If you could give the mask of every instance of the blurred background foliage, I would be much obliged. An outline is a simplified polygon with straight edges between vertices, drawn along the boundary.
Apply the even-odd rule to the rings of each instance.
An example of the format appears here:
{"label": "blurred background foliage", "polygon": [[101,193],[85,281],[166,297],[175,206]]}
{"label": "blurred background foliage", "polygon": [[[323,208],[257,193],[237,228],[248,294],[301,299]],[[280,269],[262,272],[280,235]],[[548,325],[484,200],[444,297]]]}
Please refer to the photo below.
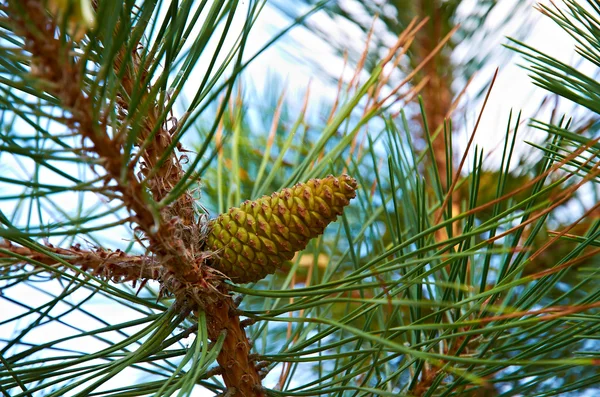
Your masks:
{"label": "blurred background foliage", "polygon": [[[524,11],[533,5],[526,1],[453,1],[431,0],[407,1],[351,1],[327,2],[322,7],[327,16],[316,21],[309,20],[304,24],[340,56],[345,56],[351,63],[363,65],[368,72],[376,65],[380,56],[412,21],[425,21],[406,53],[407,59],[395,66],[395,70],[390,79],[390,85],[394,86],[405,79],[412,71],[417,71],[413,81],[423,99],[425,115],[432,135],[441,130],[445,119],[457,115],[458,100],[476,73],[485,69],[489,63],[505,64],[512,53],[500,49],[499,44],[508,31],[519,38],[526,36],[532,25],[532,14]],[[412,132],[420,148],[426,145],[425,131],[419,109],[407,105],[406,109]],[[445,143],[443,139],[433,139],[433,146],[436,164],[441,174],[445,176]],[[274,1],[275,6],[292,19],[298,18],[301,8],[284,1]],[[363,43],[369,41],[369,52],[363,53]],[[356,33],[351,36],[352,29],[361,32],[360,40],[356,40]],[[301,0],[308,5],[320,4],[313,0]],[[319,68],[327,73],[326,68]]]}

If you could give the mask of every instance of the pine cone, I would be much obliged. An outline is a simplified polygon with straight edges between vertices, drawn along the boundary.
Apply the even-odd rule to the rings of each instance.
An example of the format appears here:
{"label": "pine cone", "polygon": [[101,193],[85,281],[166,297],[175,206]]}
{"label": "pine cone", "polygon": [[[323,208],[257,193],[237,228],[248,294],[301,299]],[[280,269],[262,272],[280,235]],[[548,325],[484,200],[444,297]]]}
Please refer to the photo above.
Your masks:
{"label": "pine cone", "polygon": [[303,250],[311,239],[323,233],[326,226],[342,213],[343,209],[355,195],[357,184],[356,179],[344,174],[339,177],[329,176],[323,179],[312,179],[305,183],[299,183],[294,186],[253,201],[246,201],[238,208],[232,208],[209,223],[210,230],[207,240],[207,249],[212,250],[216,255],[211,265],[234,281],[240,283],[257,281],[274,272],[284,261],[292,259],[296,251]]}

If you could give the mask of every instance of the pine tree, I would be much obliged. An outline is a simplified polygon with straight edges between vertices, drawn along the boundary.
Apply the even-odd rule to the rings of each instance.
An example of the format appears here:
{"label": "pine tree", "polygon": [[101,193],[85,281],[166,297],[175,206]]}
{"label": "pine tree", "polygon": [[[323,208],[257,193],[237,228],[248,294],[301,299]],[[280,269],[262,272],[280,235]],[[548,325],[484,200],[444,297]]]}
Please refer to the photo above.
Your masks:
{"label": "pine tree", "polygon": [[[413,396],[564,395],[593,391],[599,380],[597,346],[600,293],[598,286],[598,131],[563,118],[555,123],[531,122],[549,135],[545,142],[531,146],[539,161],[514,160],[523,118],[511,112],[495,192],[480,189],[487,174],[482,150],[469,147],[472,165],[439,174],[437,167],[426,167],[434,186],[426,186],[421,171],[432,146],[421,152],[414,148],[405,113],[391,114],[385,90],[388,66],[401,61],[423,25],[410,24],[361,84],[357,83],[360,70],[330,107],[324,122],[309,120],[311,99],[297,112],[282,99],[262,116],[272,124],[267,136],[246,113],[251,103],[265,106],[269,101],[246,97],[240,77],[253,55],[244,51],[263,1],[162,2],[0,0],[1,35],[0,60],[0,121],[0,300],[0,393],[11,396],[184,396],[200,390],[226,396],[407,395]],[[594,93],[600,91],[595,79],[517,42],[537,85],[600,113]],[[600,47],[594,37],[600,10],[566,1],[567,14],[551,7],[540,9],[579,40],[579,54],[598,66]],[[434,237],[441,229],[449,236],[441,241]],[[234,20],[244,17],[242,27],[236,31]],[[511,175],[515,161],[519,161],[518,176]]]}

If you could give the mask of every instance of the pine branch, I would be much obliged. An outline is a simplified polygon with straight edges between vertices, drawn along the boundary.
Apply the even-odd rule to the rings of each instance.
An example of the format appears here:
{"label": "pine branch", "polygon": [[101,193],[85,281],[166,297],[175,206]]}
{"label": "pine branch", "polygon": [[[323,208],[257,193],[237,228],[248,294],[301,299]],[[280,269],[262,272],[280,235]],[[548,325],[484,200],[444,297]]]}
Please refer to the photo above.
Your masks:
{"label": "pine branch", "polygon": [[[223,370],[223,376],[230,395],[262,396],[261,378],[249,355],[251,348],[221,274],[204,264],[211,255],[200,248],[203,224],[194,220],[195,215],[192,196],[186,192],[171,206],[162,209],[159,217],[151,210],[145,188],[149,188],[155,202],[162,200],[183,177],[180,161],[169,148],[172,142],[170,134],[162,127],[161,112],[157,103],[152,101],[148,91],[143,91],[141,102],[151,101],[149,111],[143,119],[143,127],[136,137],[136,144],[144,161],[140,167],[146,178],[140,181],[133,172],[137,161],[124,162],[127,136],[127,127],[111,138],[106,121],[96,123],[93,100],[84,89],[81,61],[74,57],[68,49],[73,42],[62,43],[56,36],[57,23],[45,9],[42,1],[28,0],[22,3],[10,2],[6,11],[11,17],[15,32],[24,38],[26,48],[32,55],[32,71],[37,79],[44,82],[47,92],[58,99],[61,105],[70,115],[67,123],[83,137],[93,143],[89,151],[96,153],[106,173],[106,183],[112,180],[124,203],[150,243],[148,249],[152,254],[151,267],[146,266],[148,256],[129,256],[119,251],[111,255],[106,248],[99,248],[94,251],[80,251],[76,248],[64,249],[49,247],[53,253],[63,255],[67,261],[113,280],[126,281],[151,278],[160,280],[163,288],[175,295],[178,300],[206,312],[210,339],[215,341],[223,331],[225,339],[217,360]],[[132,62],[126,65],[123,60],[128,55],[123,48],[113,63],[117,76],[123,67],[127,68],[121,83],[123,90],[118,102],[121,116],[133,111],[128,105],[130,98],[136,91],[135,78],[138,74],[147,75],[136,52],[131,53]],[[3,246],[17,254],[49,264],[55,263],[52,259],[4,241]]]}
{"label": "pine branch", "polygon": [[[209,42],[203,32],[193,38],[206,2],[183,0],[159,10],[154,2],[95,1],[98,28],[84,32],[64,24],[38,1],[0,1],[0,34],[6,41],[0,63],[0,107],[16,121],[0,129],[2,164],[31,162],[0,177],[9,192],[0,194],[0,204],[17,202],[11,214],[0,213],[1,300],[21,310],[0,323],[14,326],[15,334],[0,343],[0,389],[16,394],[83,395],[186,395],[199,386],[224,396],[265,396],[262,380],[268,369],[282,369],[274,394],[297,396],[334,394],[491,395],[508,386],[523,394],[542,394],[559,370],[567,388],[593,388],[598,362],[593,342],[598,332],[598,276],[599,204],[584,205],[575,218],[572,203],[599,180],[598,142],[566,127],[534,123],[553,139],[538,148],[542,164],[511,162],[520,120],[508,123],[500,171],[486,171],[482,152],[475,150],[469,174],[444,175],[461,199],[423,184],[422,164],[436,144],[428,139],[421,155],[411,143],[409,118],[385,104],[407,101],[425,87],[385,89],[391,71],[402,65],[421,25],[415,20],[363,85],[360,69],[346,89],[342,86],[325,125],[313,125],[308,93],[297,120],[277,104],[269,138],[247,112],[268,107],[262,94],[249,100],[241,88],[235,101],[228,98],[242,62],[241,51],[250,21],[240,38],[238,63],[228,80],[215,89],[229,62],[206,74],[185,114],[175,114],[178,97]],[[132,222],[136,233],[125,253],[99,241],[90,231],[108,230]],[[193,184],[198,169],[204,179],[203,206],[219,208],[220,216],[210,221],[195,212],[195,192],[182,189]],[[213,1],[201,31],[212,32],[239,3]],[[184,167],[186,150],[179,142],[189,126],[198,127],[202,145],[191,164]],[[122,203],[96,213],[106,203],[73,205],[58,198],[80,193]],[[206,132],[197,116],[214,103],[225,86],[228,92]],[[111,381],[127,367],[148,376],[122,387]],[[47,325],[67,326],[67,333],[30,340],[32,333]],[[122,322],[113,320],[112,308],[97,306],[97,294],[122,312],[135,311]],[[141,282],[140,292],[92,279],[90,273],[113,282]],[[52,171],[66,180],[50,183],[39,174]],[[306,180],[345,171],[359,180],[347,177]],[[69,240],[73,236],[94,241],[85,249]],[[23,288],[30,288],[43,297],[15,296]],[[82,227],[108,215],[119,221]],[[339,222],[327,226],[353,197]],[[67,135],[54,132],[58,122],[71,130]],[[87,351],[87,338],[104,345]],[[72,165],[94,174],[74,175]],[[16,123],[31,121],[34,132]],[[144,254],[134,254],[137,246],[148,247]],[[101,323],[80,322],[82,315]],[[252,287],[232,284],[259,281]],[[346,181],[349,189],[336,200]],[[160,284],[158,297],[151,285]]]}
{"label": "pine branch", "polygon": [[[130,255],[120,250],[110,251],[103,248],[97,248],[93,250],[84,250],[78,245],[67,248],[62,248],[47,244],[45,248],[53,254],[59,256],[66,262],[83,270],[115,282],[123,282],[153,279],[158,279],[160,274],[160,265],[152,256],[138,255]],[[57,263],[56,259],[28,248],[15,245],[8,241],[0,241],[0,248],[21,257],[50,266],[62,267],[62,263]],[[12,258],[9,254],[0,252],[0,258]],[[15,264],[26,262],[22,260]]]}
{"label": "pine branch", "polygon": [[[99,124],[94,121],[94,113],[92,100],[82,89],[83,83],[82,66],[70,53],[55,35],[56,23],[46,12],[42,2],[31,0],[18,6],[14,3],[10,3],[9,13],[12,17],[16,32],[21,34],[26,40],[25,48],[31,52],[36,72],[36,77],[48,83],[48,93],[57,97],[64,109],[71,113],[69,124],[75,127],[79,133],[93,143],[91,150],[98,155],[107,173],[107,178],[116,182],[116,188],[126,206],[134,215],[134,219],[150,241],[150,250],[163,260],[161,265],[179,280],[193,283],[198,281],[205,276],[188,264],[198,262],[198,258],[177,238],[185,233],[175,231],[177,223],[174,214],[168,219],[158,219],[148,206],[144,184],[134,175],[133,164],[124,164],[122,157],[125,135],[109,136],[106,123]],[[171,180],[157,179],[150,184],[157,199],[162,198],[173,177],[181,176],[181,169],[174,168],[179,163],[173,162],[166,166],[163,175],[169,175]],[[163,132],[153,140],[155,144],[144,151],[144,157],[151,166],[166,146],[160,142],[165,141]],[[188,208],[182,208],[182,218],[190,224],[191,200],[190,196],[184,196]],[[156,119],[150,118],[146,120],[147,130],[154,127],[149,124]]]}

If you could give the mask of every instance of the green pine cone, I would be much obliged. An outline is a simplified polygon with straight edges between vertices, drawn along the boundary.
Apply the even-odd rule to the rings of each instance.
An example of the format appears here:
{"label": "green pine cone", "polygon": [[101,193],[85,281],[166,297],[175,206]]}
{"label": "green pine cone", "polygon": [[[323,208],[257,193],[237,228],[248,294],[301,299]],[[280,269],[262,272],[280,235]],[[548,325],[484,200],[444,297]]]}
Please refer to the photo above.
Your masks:
{"label": "green pine cone", "polygon": [[340,177],[329,176],[323,179],[312,179],[305,183],[299,183],[294,186],[253,201],[246,201],[238,208],[230,208],[229,211],[210,221],[206,248],[216,253],[211,266],[223,273],[235,282],[242,283],[257,281],[274,272],[284,261],[292,259],[296,251],[303,250],[311,239],[322,234],[326,226],[342,213],[343,209],[356,194],[357,183],[355,179],[343,173]]}

